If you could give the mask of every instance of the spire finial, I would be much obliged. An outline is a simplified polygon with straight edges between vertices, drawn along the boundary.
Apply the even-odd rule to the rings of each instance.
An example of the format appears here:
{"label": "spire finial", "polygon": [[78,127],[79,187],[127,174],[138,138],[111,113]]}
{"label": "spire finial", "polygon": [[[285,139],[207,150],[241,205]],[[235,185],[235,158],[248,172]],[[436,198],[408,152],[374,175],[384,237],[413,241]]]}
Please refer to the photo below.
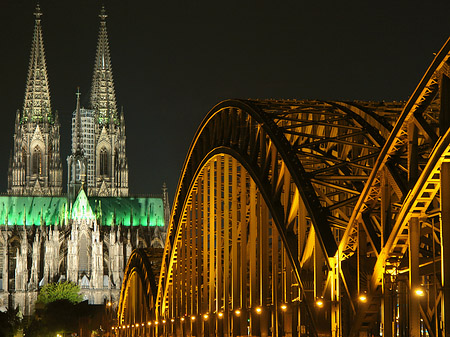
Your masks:
{"label": "spire finial", "polygon": [[34,14],[34,15],[36,19],[36,21],[39,21],[41,16],[43,15],[42,11],[41,10],[39,2],[36,4],[36,8]]}
{"label": "spire finial", "polygon": [[102,22],[105,22],[107,17],[106,10],[105,11],[105,7],[103,4],[99,15],[99,16]]}
{"label": "spire finial", "polygon": [[82,151],[82,146],[81,133],[80,131],[81,127],[81,123],[80,102],[80,97],[81,93],[80,92],[79,87],[77,87],[76,97],[77,97],[76,109],[75,124],[76,144],[75,152],[77,153],[81,153]]}

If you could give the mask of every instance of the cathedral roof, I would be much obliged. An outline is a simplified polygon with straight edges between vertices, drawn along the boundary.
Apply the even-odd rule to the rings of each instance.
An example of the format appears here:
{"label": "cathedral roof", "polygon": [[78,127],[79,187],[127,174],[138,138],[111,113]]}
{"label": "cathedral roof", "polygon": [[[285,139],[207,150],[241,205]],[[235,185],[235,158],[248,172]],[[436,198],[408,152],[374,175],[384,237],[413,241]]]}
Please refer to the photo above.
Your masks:
{"label": "cathedral roof", "polygon": [[70,218],[80,218],[93,219],[93,214],[97,220],[97,223],[106,226],[116,225],[131,226],[164,226],[164,209],[162,197],[87,197],[82,189],[72,207],[72,214],[70,214],[70,208],[66,197],[41,197],[9,196],[0,196],[0,224],[17,225],[62,225]]}
{"label": "cathedral roof", "polygon": [[44,224],[49,225],[60,224],[64,223],[67,201],[66,197],[50,197],[0,196],[0,224],[17,225],[39,225]]}
{"label": "cathedral roof", "polygon": [[127,226],[133,225],[134,226],[140,225],[147,226],[164,226],[164,210],[163,199],[153,197],[149,198],[121,197],[88,197],[89,201],[97,216],[97,219],[101,218],[101,223],[104,225],[111,225],[113,222]]}
{"label": "cathedral roof", "polygon": [[80,191],[74,203],[73,204],[70,218],[73,219],[80,219],[93,220],[95,219],[95,215],[91,207],[87,197],[83,189],[80,189]]}
{"label": "cathedral roof", "polygon": [[35,13],[35,25],[33,38],[26,86],[22,120],[45,121],[52,122],[52,118],[50,99],[50,95],[43,40],[42,34],[41,19],[42,13],[38,3]]}
{"label": "cathedral roof", "polygon": [[100,18],[100,25],[94,69],[91,91],[91,107],[95,110],[98,115],[98,123],[104,125],[108,125],[112,117],[112,122],[119,123],[117,112],[117,108],[113,78],[111,61],[108,38],[106,26],[106,20],[107,16],[104,7],[102,7]]}

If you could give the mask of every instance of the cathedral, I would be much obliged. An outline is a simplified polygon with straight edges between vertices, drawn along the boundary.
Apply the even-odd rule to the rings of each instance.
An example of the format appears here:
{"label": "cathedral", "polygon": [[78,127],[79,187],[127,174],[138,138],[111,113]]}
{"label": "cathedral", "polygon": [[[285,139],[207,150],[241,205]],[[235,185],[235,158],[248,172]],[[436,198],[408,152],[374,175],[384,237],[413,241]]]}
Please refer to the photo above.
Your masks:
{"label": "cathedral", "polygon": [[23,108],[16,113],[13,148],[8,170],[8,192],[0,197],[0,310],[5,310],[9,307],[18,307],[24,315],[32,315],[39,288],[49,282],[71,281],[79,285],[83,296],[92,305],[118,301],[124,268],[133,248],[148,247],[163,248],[170,209],[167,190],[163,184],[162,194],[149,197],[134,197],[129,194],[124,113],[117,108],[106,24],[107,16],[103,7],[100,14],[100,26],[93,75],[89,108],[80,106],[80,93],[76,92],[76,107],[72,116],[72,151],[67,160],[67,194],[63,194],[63,164],[60,153],[60,125],[58,114],[52,112],[43,41],[41,19],[42,13],[38,5],[34,14],[35,24]]}

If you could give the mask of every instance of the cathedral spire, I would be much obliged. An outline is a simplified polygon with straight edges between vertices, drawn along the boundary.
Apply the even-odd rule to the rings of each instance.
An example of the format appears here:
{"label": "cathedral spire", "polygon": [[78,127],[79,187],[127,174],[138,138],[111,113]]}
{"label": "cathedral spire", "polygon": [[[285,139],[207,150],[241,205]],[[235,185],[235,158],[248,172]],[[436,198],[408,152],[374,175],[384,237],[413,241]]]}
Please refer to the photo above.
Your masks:
{"label": "cathedral spire", "polygon": [[99,16],[100,20],[100,25],[94,69],[91,92],[91,107],[96,111],[97,117],[97,122],[102,125],[108,126],[111,118],[111,122],[118,123],[116,102],[111,62],[108,39],[106,25],[107,14],[103,5]]}
{"label": "cathedral spire", "polygon": [[76,95],[77,99],[76,108],[75,127],[76,143],[74,147],[75,147],[75,154],[79,154],[82,155],[83,151],[82,141],[81,132],[81,122],[80,101],[80,97],[81,93],[80,92],[78,87]]}
{"label": "cathedral spire", "polygon": [[24,121],[28,120],[40,122],[41,121],[46,121],[53,122],[52,117],[50,101],[50,96],[44,48],[42,33],[41,20],[42,12],[38,3],[34,12],[35,20],[35,25],[30,58],[25,94],[24,104],[22,118]]}

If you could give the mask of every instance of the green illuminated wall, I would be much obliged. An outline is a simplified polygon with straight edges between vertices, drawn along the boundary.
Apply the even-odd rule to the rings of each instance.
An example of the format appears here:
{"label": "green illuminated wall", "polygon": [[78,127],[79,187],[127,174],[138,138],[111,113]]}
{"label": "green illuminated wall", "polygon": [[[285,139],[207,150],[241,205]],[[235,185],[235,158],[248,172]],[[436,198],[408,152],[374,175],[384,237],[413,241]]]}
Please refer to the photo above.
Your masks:
{"label": "green illuminated wall", "polygon": [[98,224],[110,226],[113,222],[117,225],[132,226],[164,226],[164,208],[162,198],[107,197],[86,197],[85,191],[81,191],[71,208],[68,204],[66,197],[31,197],[9,196],[0,196],[0,224],[36,226],[43,224],[48,225],[63,225],[70,219],[92,219],[96,216]]}

